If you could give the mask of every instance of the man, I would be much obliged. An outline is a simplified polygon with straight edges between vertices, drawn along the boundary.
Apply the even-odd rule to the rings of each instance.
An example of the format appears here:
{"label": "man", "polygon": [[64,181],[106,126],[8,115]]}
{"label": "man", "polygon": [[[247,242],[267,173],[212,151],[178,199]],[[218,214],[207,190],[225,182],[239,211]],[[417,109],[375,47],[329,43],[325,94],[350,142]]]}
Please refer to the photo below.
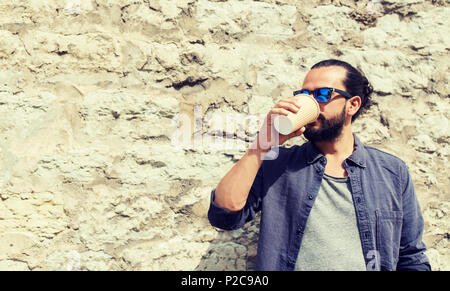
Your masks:
{"label": "man", "polygon": [[[371,147],[363,145],[352,131],[352,121],[369,106],[372,89],[366,78],[350,64],[337,60],[325,60],[314,65],[304,80],[302,89],[293,93],[314,95],[320,106],[320,113],[317,120],[288,135],[277,134],[273,129],[272,115],[298,111],[299,106],[296,102],[301,95],[280,100],[269,112],[252,146],[223,178],[211,194],[211,201],[208,217],[213,226],[228,230],[240,228],[261,210],[261,217],[256,270],[430,270],[430,264],[424,253],[426,249],[422,239],[424,223],[410,174],[404,162],[396,157]],[[302,134],[310,141],[302,145],[289,148],[280,147],[286,140]],[[272,160],[264,157],[278,148],[278,156]]]}

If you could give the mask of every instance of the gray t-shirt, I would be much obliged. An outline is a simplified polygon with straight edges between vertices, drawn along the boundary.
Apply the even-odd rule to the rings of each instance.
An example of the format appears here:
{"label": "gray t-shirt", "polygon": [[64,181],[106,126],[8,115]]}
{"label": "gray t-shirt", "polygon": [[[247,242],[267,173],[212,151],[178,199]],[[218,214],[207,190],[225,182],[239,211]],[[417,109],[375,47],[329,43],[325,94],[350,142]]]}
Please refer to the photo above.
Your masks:
{"label": "gray t-shirt", "polygon": [[295,270],[366,270],[360,237],[358,231],[354,205],[352,200],[351,187],[348,178],[340,178],[334,177],[324,174],[317,198],[314,203],[307,221],[295,268]]}

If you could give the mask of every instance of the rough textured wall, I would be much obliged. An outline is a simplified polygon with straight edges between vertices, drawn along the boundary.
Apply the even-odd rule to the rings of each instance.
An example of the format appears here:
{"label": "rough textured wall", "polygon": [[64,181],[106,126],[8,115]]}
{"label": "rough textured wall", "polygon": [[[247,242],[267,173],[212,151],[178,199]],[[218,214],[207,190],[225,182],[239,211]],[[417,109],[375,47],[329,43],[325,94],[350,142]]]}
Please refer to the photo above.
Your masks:
{"label": "rough textured wall", "polygon": [[[369,112],[355,121],[354,129],[364,143],[397,155],[409,165],[425,220],[424,240],[429,249],[427,253],[435,270],[450,270],[449,127],[449,38],[450,0],[420,0],[355,1],[233,0],[52,0],[1,0],[0,5],[0,219],[0,269],[35,270],[252,270],[255,264],[259,218],[235,231],[221,231],[210,226],[206,216],[211,192],[223,176],[243,154],[259,127],[255,120],[266,113],[280,98],[290,96],[293,89],[298,89],[310,66],[325,58],[341,58],[362,69],[375,88],[374,104]],[[284,146],[304,143],[300,136]]]}

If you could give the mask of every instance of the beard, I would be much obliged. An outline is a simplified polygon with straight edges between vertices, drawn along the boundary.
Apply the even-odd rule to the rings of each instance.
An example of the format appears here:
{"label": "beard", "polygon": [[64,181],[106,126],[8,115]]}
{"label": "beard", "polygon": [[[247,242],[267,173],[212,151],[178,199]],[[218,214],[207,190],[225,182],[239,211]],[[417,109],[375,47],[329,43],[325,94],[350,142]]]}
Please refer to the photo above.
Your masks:
{"label": "beard", "polygon": [[342,112],[336,116],[329,119],[326,119],[321,113],[318,118],[321,122],[320,128],[314,129],[306,127],[304,134],[306,139],[312,142],[333,142],[341,135],[342,131],[345,121],[345,112],[346,106],[344,106]]}

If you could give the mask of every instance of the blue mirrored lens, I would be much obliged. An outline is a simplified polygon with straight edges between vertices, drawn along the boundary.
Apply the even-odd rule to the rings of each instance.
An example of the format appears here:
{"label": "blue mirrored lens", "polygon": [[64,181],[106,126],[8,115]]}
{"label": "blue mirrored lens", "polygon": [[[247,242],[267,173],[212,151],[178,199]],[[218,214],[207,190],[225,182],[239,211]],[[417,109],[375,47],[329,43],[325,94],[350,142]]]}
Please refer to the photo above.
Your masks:
{"label": "blue mirrored lens", "polygon": [[328,102],[329,100],[327,96],[321,95],[319,95],[314,98],[319,102]]}
{"label": "blue mirrored lens", "polygon": [[331,90],[326,88],[321,88],[319,89],[318,90],[318,95],[328,96],[332,94],[330,94],[331,92]]}
{"label": "blue mirrored lens", "polygon": [[331,94],[331,90],[327,88],[319,88],[321,89],[317,89],[316,94],[316,96],[315,96],[318,102],[328,102],[330,100]]}

